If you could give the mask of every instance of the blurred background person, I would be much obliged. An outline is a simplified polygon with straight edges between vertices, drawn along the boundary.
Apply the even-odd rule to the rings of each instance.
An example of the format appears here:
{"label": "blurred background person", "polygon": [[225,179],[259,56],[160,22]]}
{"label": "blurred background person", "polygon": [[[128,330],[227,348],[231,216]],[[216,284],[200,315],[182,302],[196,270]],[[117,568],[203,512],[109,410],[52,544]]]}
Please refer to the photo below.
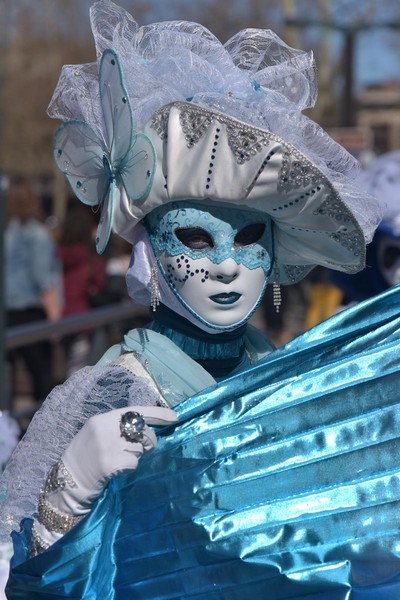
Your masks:
{"label": "blurred background person", "polygon": [[351,277],[341,273],[330,273],[330,281],[341,291],[340,306],[346,306],[373,296],[400,282],[400,151],[394,151],[383,154],[373,161],[363,173],[359,176],[367,191],[379,200],[383,208],[383,217],[371,243],[367,248],[365,269],[359,273]]}
{"label": "blurred background person", "polygon": [[260,306],[251,318],[250,322],[256,327],[261,330],[269,337],[276,347],[282,346],[304,331],[304,322],[308,304],[308,295],[309,283],[308,276],[301,281],[295,284],[286,286],[280,286],[280,298],[278,307],[274,298],[273,286],[268,286]]}
{"label": "blurred background person", "polygon": [[[69,210],[62,224],[58,244],[58,251],[62,265],[64,296],[64,307],[62,316],[76,315],[88,311],[92,308],[101,304],[100,298],[103,291],[106,279],[105,258],[95,253],[93,240],[96,224],[93,215],[87,207],[76,206]],[[68,335],[63,340],[66,363],[66,375],[68,376],[80,368],[90,363],[90,358],[93,330],[85,330],[80,332]]]}
{"label": "blurred background person", "polygon": [[316,267],[305,279],[308,284],[307,302],[304,317],[304,332],[330,317],[335,313],[343,298],[343,293],[335,284],[332,280],[332,271],[325,267]]}
{"label": "blurred background person", "polygon": [[[47,228],[41,221],[41,208],[40,199],[35,193],[31,182],[25,178],[16,177],[11,178],[7,201],[7,220],[4,238],[6,327],[11,327],[48,319],[52,321],[59,319],[62,311],[62,293],[60,264],[53,238]],[[10,367],[10,384],[11,406],[14,402],[17,386],[17,372],[18,360],[22,360],[30,376],[32,385],[32,395],[37,407],[46,397],[54,385],[53,375],[52,344],[48,339],[37,343],[20,347],[7,353],[7,357]]]}
{"label": "blurred background person", "polygon": [[[109,248],[106,253],[106,280],[103,292],[98,300],[103,305],[130,304],[133,302],[128,293],[125,278],[130,264],[132,248],[130,243],[116,235],[113,235],[110,240]],[[141,327],[151,319],[147,309],[142,307],[142,305],[138,305],[138,313],[133,317],[120,321],[114,321],[105,327],[107,345],[103,350],[120,340],[127,331],[134,327]]]}

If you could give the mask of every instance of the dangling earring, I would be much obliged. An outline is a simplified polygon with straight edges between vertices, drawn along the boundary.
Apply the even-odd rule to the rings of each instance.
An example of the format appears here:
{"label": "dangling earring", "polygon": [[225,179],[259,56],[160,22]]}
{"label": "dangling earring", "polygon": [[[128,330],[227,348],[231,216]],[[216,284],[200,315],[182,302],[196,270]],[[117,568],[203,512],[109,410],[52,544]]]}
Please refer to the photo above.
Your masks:
{"label": "dangling earring", "polygon": [[[275,264],[274,273],[274,278],[275,280],[273,284],[273,303],[277,314],[278,312],[279,314],[282,300],[280,284],[278,283],[279,281],[279,269]],[[275,257],[276,259],[276,255],[275,253]]]}
{"label": "dangling earring", "polygon": [[158,272],[157,263],[155,263],[151,269],[150,288],[151,297],[150,299],[150,303],[153,312],[155,312],[160,302],[159,290],[158,277]]}
{"label": "dangling earring", "polygon": [[281,291],[280,285],[277,283],[273,283],[273,303],[277,314],[278,313],[279,313],[282,300]]}
{"label": "dangling earring", "polygon": [[277,264],[277,247],[275,243],[275,239],[274,235],[275,231],[274,226],[274,222],[272,221],[271,227],[273,242],[273,280],[274,278],[273,287],[273,304],[275,308],[276,313],[280,313],[280,308],[282,301],[281,290],[279,282],[280,278],[279,268]]}

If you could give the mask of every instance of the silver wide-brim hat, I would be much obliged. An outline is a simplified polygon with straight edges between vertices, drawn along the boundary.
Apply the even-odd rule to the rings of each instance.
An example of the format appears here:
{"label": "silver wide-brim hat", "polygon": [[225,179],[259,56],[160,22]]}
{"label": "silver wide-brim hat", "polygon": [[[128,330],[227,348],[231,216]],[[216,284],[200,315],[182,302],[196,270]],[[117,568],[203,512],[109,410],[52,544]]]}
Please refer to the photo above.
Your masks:
{"label": "silver wide-brim hat", "polygon": [[64,67],[48,113],[65,121],[55,136],[55,158],[80,200],[91,205],[101,205],[101,212],[96,248],[102,253],[112,231],[133,242],[136,224],[154,209],[166,203],[189,199],[250,210],[267,215],[273,220],[274,249],[272,281],[284,284],[300,281],[316,264],[353,274],[365,265],[365,248],[379,221],[379,210],[375,200],[355,184],[355,161],[316,124],[300,112],[315,99],[315,71],[312,55],[289,47],[272,32],[263,30],[243,30],[223,46],[211,33],[197,24],[181,22],[161,23],[140,28],[128,13],[108,0],[100,0],[91,7],[92,25],[99,59],[97,64]]}
{"label": "silver wide-brim hat", "polygon": [[[363,231],[357,219],[328,179],[315,165],[292,146],[270,132],[241,122],[231,117],[203,107],[181,102],[168,105],[156,112],[144,130],[153,143],[158,161],[151,191],[142,203],[130,202],[124,214],[130,213],[129,224],[138,221],[155,208],[167,202],[191,199],[255,211],[268,215],[274,223],[274,271],[271,279],[283,284],[297,282],[317,264],[352,273],[364,268],[365,242]],[[122,204],[128,199],[121,197]]]}

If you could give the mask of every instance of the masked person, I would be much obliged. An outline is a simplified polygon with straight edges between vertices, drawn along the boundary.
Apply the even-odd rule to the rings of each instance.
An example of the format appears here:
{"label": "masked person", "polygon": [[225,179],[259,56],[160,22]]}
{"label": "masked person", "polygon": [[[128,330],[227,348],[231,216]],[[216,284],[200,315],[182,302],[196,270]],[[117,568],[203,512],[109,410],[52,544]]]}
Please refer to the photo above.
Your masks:
{"label": "masked person", "polygon": [[175,21],[139,28],[130,15],[107,0],[93,4],[91,16],[99,63],[64,68],[49,113],[66,121],[56,134],[54,154],[75,192],[83,203],[102,206],[96,244],[102,253],[112,229],[134,245],[127,280],[130,296],[151,308],[152,320],[146,327],[128,332],[121,344],[111,347],[96,367],[82,369],[52,393],[32,423],[3,476],[5,529],[13,532],[15,551],[7,592],[9,598],[175,598],[312,597],[347,598],[352,586],[376,590],[397,578],[393,513],[399,495],[395,483],[395,419],[386,421],[395,404],[392,360],[396,314],[394,293],[379,298],[379,311],[372,301],[277,350],[247,323],[271,282],[279,305],[279,285],[299,281],[316,263],[351,273],[363,268],[366,240],[370,239],[379,218],[376,203],[352,184],[352,159],[315,124],[300,114],[315,98],[315,71],[311,55],[287,47],[272,31],[244,30],[223,46],[200,25]]}
{"label": "masked person", "polygon": [[400,151],[392,151],[384,154],[372,161],[360,176],[360,180],[367,191],[379,199],[383,207],[382,219],[376,231],[372,241],[367,248],[366,259],[366,266],[362,271],[351,277],[343,273],[331,272],[330,279],[340,293],[342,306],[361,301],[385,290],[389,287],[400,283]]}

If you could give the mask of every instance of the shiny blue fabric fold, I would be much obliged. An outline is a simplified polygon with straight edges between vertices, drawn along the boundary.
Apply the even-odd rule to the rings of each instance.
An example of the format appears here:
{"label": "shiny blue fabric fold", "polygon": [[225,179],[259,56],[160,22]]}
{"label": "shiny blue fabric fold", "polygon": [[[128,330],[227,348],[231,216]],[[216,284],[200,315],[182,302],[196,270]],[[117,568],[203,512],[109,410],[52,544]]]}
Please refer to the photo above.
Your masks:
{"label": "shiny blue fabric fold", "polygon": [[122,474],[112,480],[89,516],[40,556],[26,561],[29,523],[24,523],[24,533],[14,534],[16,548],[8,591],[10,600],[18,598],[100,598],[108,600],[193,598],[239,600],[247,598],[349,600],[394,600],[400,597],[400,394],[399,390],[400,286],[337,315],[269,355],[253,368],[202,391],[174,407],[180,418],[179,425],[160,430],[157,451],[143,458],[135,474]]}

